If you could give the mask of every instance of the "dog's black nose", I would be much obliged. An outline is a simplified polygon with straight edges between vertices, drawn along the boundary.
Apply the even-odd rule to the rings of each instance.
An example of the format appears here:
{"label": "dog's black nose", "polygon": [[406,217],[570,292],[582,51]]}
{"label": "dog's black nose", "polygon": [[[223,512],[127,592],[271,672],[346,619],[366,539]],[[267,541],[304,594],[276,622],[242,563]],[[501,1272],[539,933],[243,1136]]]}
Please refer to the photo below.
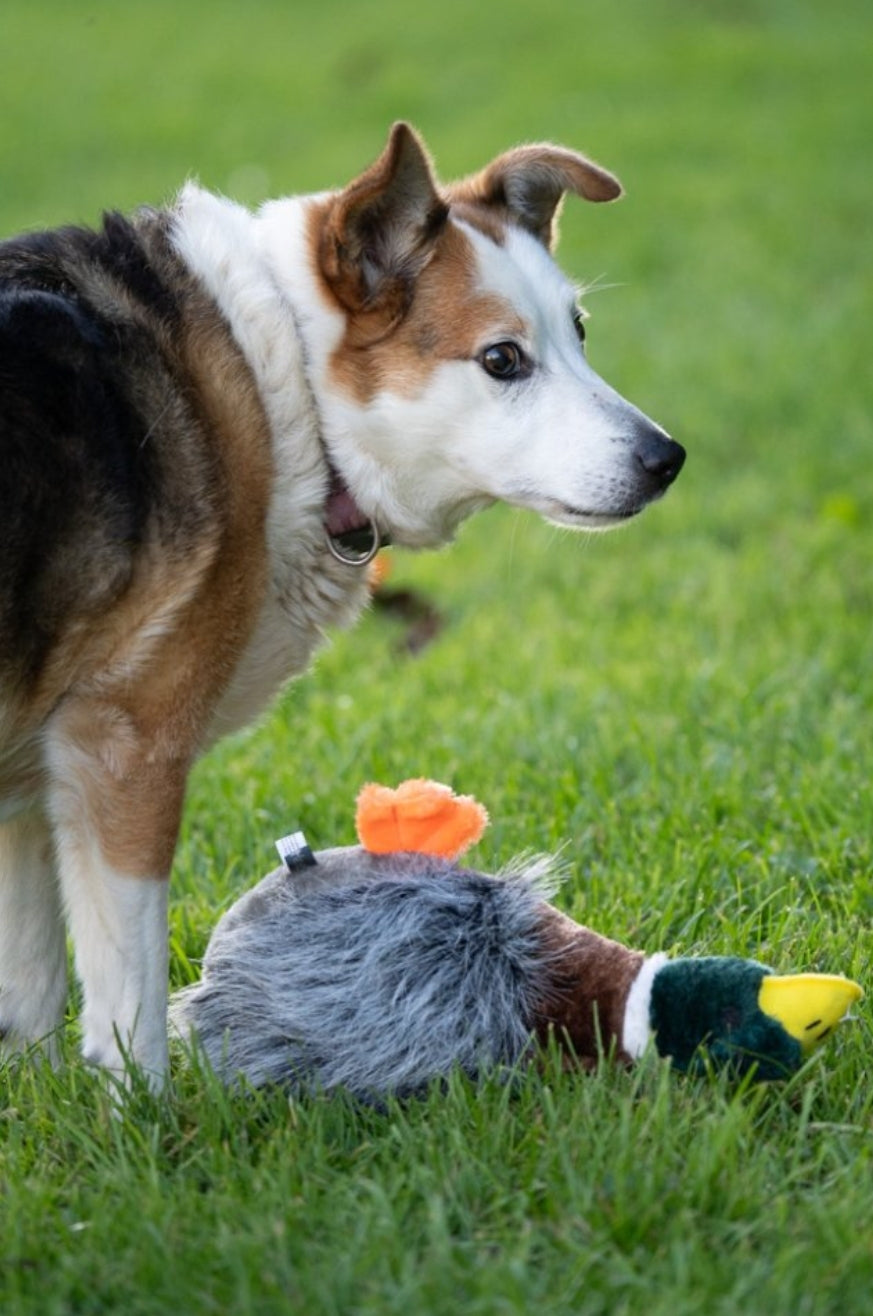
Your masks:
{"label": "dog's black nose", "polygon": [[661,431],[653,428],[639,438],[634,449],[634,455],[646,473],[655,479],[664,488],[674,481],[684,464],[686,453],[684,448]]}

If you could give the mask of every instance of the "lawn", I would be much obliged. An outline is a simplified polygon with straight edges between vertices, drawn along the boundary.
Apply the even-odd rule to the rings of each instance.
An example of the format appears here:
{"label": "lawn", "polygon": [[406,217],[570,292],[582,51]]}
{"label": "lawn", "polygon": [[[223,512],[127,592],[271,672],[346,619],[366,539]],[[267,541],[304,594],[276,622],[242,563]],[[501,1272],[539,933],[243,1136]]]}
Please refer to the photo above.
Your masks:
{"label": "lawn", "polygon": [[[754,955],[780,970],[843,971],[871,987],[873,699],[873,372],[870,367],[873,268],[870,263],[873,20],[867,0],[624,0],[508,0],[501,6],[290,0],[128,3],[5,0],[0,15],[0,233],[166,200],[189,174],[244,201],[343,182],[377,155],[391,119],[406,116],[424,131],[444,176],[461,175],[514,141],[550,137],[586,150],[622,177],[628,196],[615,207],[566,206],[560,261],[591,293],[588,352],[596,368],[688,446],[688,465],[667,499],[620,533],[582,539],[501,508],[472,521],[444,554],[393,557],[391,584],[421,591],[443,618],[435,641],[412,657],[401,624],[377,610],[331,645],[258,727],[218,747],[195,770],[174,877],[171,922],[173,984],[190,981],[218,913],[273,864],[272,839],[302,825],[314,846],[352,841],[353,798],[363,781],[430,774],[482,798],[494,819],[473,858],[494,868],[521,850],[561,849],[569,872],[557,902],[602,932],[652,951]],[[790,1084],[759,1089],[677,1077],[658,1062],[569,1076],[552,1061],[514,1086],[457,1079],[418,1102],[364,1111],[343,1097],[291,1103],[279,1093],[232,1097],[181,1055],[168,1100],[137,1091],[117,1119],[99,1080],[76,1060],[74,1023],[57,1074],[16,1063],[0,1070],[0,1312],[16,1313],[355,1313],[782,1314],[868,1313],[873,1291],[873,1040],[869,1004]]]}

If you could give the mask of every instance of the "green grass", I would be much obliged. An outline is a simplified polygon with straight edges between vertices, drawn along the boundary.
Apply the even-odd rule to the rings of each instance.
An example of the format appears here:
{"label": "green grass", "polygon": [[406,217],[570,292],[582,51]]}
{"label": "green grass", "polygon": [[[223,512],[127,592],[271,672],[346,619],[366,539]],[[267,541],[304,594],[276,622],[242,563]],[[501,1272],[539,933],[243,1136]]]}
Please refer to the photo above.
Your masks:
{"label": "green grass", "polygon": [[[469,170],[518,138],[554,137],[588,150],[623,177],[629,195],[618,207],[566,207],[561,260],[576,277],[606,285],[591,299],[590,354],[596,367],[689,446],[688,467],[668,499],[618,535],[579,540],[499,509],[470,524],[447,554],[395,558],[393,581],[425,591],[446,619],[439,639],[414,660],[400,651],[401,632],[379,612],[336,641],[260,727],[218,748],[195,772],[176,869],[172,915],[173,982],[189,980],[219,911],[273,864],[272,838],[301,824],[315,845],[352,840],[352,800],[362,781],[430,774],[480,796],[494,817],[475,859],[496,866],[520,850],[562,847],[569,874],[559,902],[595,928],[650,950],[757,955],[780,970],[840,970],[871,984],[872,481],[873,377],[869,362],[873,25],[866,0],[720,0],[705,6],[674,0],[412,5],[384,3],[28,3],[6,0],[0,15],[0,230],[97,216],[102,208],[166,199],[188,173],[246,199],[344,181],[376,154],[392,117],[409,117],[423,129],[446,176]],[[178,1062],[171,1100],[136,1093],[118,1119],[99,1081],[76,1061],[74,1024],[58,1074],[17,1063],[0,1072],[0,1312],[21,1313],[173,1312],[729,1314],[867,1313],[873,1284],[873,1111],[869,1006],[859,1017],[789,1085],[760,1091],[675,1078],[657,1064],[575,1078],[553,1064],[509,1087],[455,1081],[420,1102],[373,1112],[338,1097],[291,1105],[279,1095],[230,1097],[194,1065]]]}

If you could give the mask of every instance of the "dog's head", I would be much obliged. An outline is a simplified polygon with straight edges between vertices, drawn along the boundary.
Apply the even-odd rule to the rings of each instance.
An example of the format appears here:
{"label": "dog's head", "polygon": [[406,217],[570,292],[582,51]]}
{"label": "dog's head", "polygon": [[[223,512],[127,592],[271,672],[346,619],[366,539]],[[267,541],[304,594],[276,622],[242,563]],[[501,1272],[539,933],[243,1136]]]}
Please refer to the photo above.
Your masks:
{"label": "dog's head", "polygon": [[683,465],[684,449],[607,385],[588,365],[584,349],[584,318],[575,290],[551,258],[559,208],[566,192],[597,202],[619,197],[622,188],[612,175],[577,153],[549,144],[523,146],[498,157],[481,173],[445,188],[437,184],[424,146],[409,125],[395,124],[381,158],[344,190],[312,200],[307,215],[308,244],[326,317],[318,338],[316,385],[330,458],[348,499],[398,542],[414,546],[444,541],[467,513],[496,500],[531,509],[564,526],[593,529],[611,527],[633,516],[666,490]]}

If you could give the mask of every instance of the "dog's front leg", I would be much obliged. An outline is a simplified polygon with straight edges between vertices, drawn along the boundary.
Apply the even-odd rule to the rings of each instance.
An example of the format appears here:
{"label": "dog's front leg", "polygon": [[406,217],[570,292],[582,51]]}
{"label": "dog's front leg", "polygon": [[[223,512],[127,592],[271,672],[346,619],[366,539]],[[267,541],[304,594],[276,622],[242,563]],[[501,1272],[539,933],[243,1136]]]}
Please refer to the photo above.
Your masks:
{"label": "dog's front leg", "polygon": [[54,720],[47,741],[47,761],[50,773],[50,805],[63,896],[74,946],[76,970],[83,988],[83,1053],[88,1060],[123,1075],[127,1059],[137,1065],[154,1088],[162,1085],[168,1066],[166,1020],[168,956],[167,937],[168,878],[180,819],[187,765],[161,735],[144,733],[120,706],[96,699],[80,700],[65,705]]}
{"label": "dog's front leg", "polygon": [[168,879],[164,878],[137,878],[115,871],[96,850],[89,859],[61,866],[75,952],[76,971],[83,987],[82,1044],[84,1058],[126,1078],[126,1065],[130,1061],[140,1069],[152,1087],[162,1086],[168,1068],[166,1019],[168,959],[167,948]]}
{"label": "dog's front leg", "polygon": [[59,891],[53,864],[50,829],[43,813],[36,808],[20,814],[0,825],[0,1049],[8,1054],[36,1043],[52,1062],[56,1057],[56,1030],[62,1021],[66,997],[66,946]]}

